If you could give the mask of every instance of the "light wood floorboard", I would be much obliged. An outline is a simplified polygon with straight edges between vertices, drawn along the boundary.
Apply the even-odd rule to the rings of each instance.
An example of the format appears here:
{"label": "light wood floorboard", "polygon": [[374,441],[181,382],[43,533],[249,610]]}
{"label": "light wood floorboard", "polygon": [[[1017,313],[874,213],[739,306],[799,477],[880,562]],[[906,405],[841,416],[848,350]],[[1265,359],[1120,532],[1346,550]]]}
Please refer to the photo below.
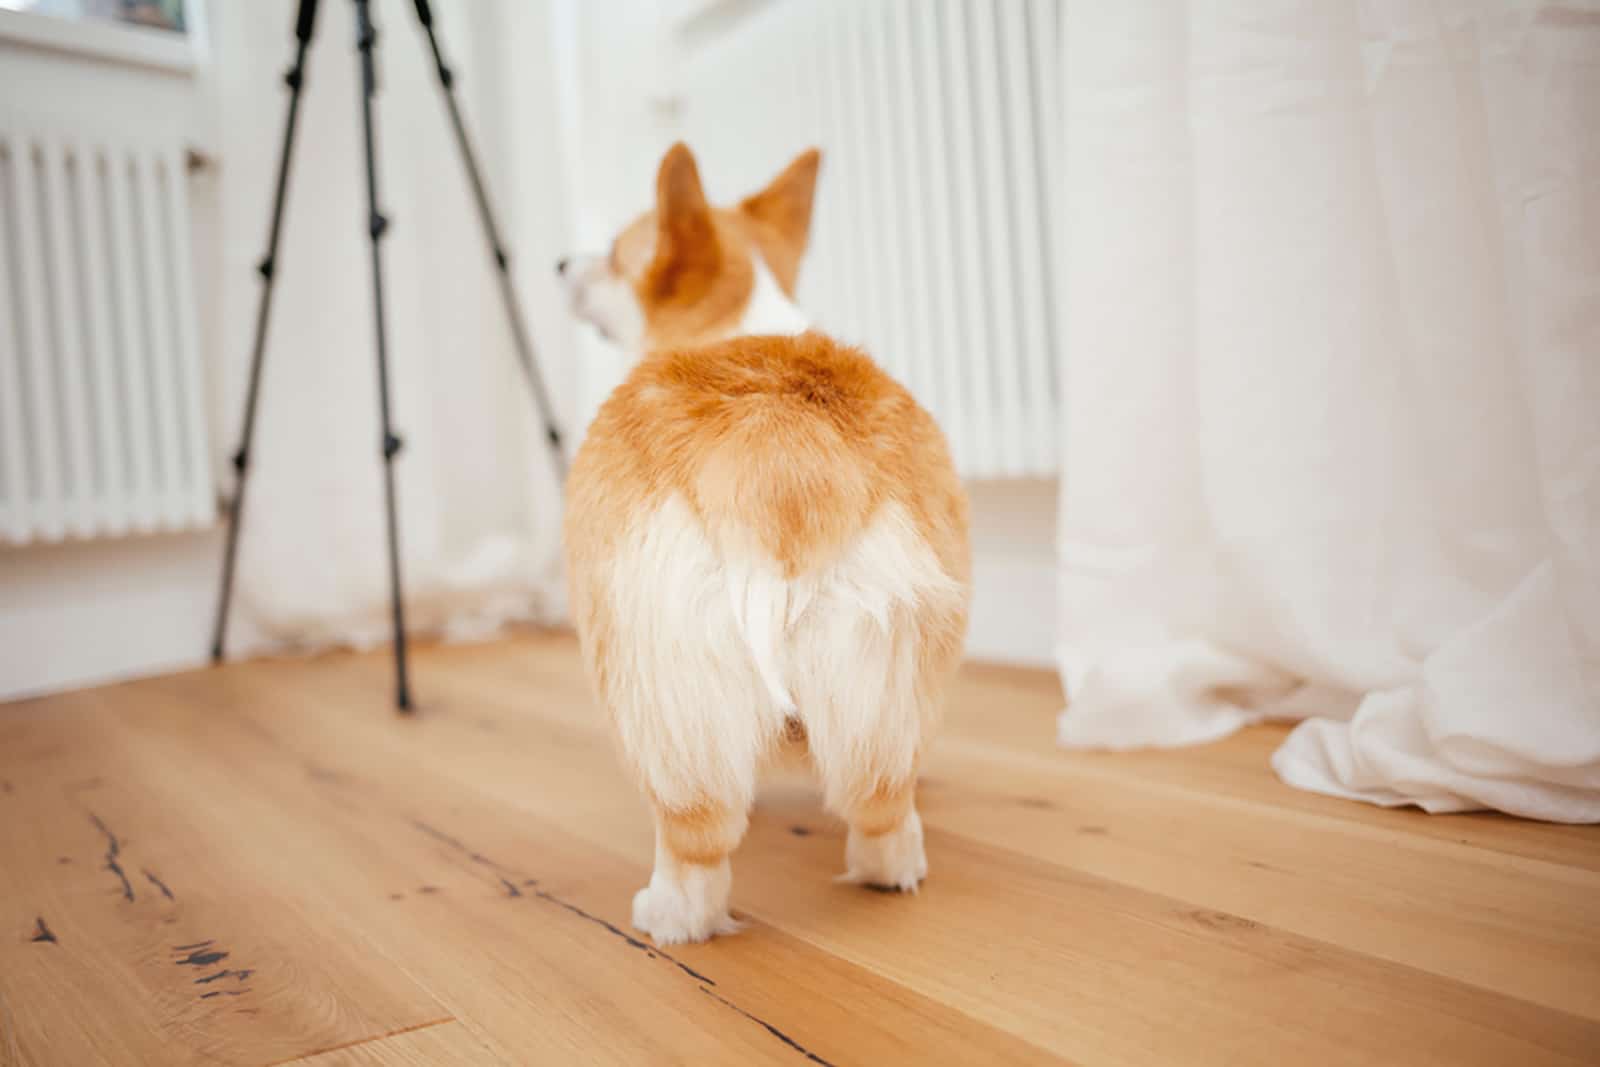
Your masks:
{"label": "light wood floorboard", "polygon": [[766,787],[735,865],[734,909],[749,925],[739,937],[661,951],[628,928],[630,897],[649,875],[650,820],[618,767],[568,636],[534,633],[482,646],[421,648],[414,667],[421,713],[403,720],[389,708],[389,662],[383,653],[250,663],[0,706],[0,1064],[266,1064],[807,1063],[1600,1063],[1600,831],[1487,816],[1435,817],[1314,797],[1280,785],[1266,762],[1283,729],[1263,727],[1199,750],[1112,755],[1062,753],[1051,741],[1061,693],[1050,674],[974,665],[965,671],[920,792],[932,872],[921,894],[901,898],[838,885],[844,828],[821,811],[809,783],[785,778]]}

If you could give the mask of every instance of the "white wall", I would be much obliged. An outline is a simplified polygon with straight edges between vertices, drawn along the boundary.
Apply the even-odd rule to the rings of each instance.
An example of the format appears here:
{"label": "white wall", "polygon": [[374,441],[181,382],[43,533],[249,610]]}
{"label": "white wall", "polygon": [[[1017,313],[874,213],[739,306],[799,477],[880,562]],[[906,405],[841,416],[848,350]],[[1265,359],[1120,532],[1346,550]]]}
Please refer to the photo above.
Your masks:
{"label": "white wall", "polygon": [[968,657],[982,661],[1051,667],[1057,607],[1055,537],[1058,482],[1054,480],[997,481],[969,484],[972,519],[974,593],[967,646]]}
{"label": "white wall", "polygon": [[134,538],[113,542],[50,545],[0,553],[0,700],[125,678],[192,667],[203,663],[209,646],[209,627],[221,541],[216,532]]}
{"label": "white wall", "polygon": [[[516,262],[519,285],[565,424],[574,429],[597,405],[619,372],[607,347],[574,326],[544,262],[572,249],[603,246],[617,227],[649,203],[655,161],[687,123],[663,26],[673,9],[661,0],[438,1],[441,30]],[[257,291],[253,267],[263,248],[270,177],[286,98],[279,79],[290,57],[292,0],[202,6],[200,64],[194,72],[164,72],[0,43],[1,87],[38,85],[40,63],[131,100],[155,86],[213,161],[191,181],[202,340],[218,477],[233,446]],[[464,184],[407,2],[379,2],[383,90],[378,102],[386,203],[397,219],[387,256],[400,428],[413,437],[428,414],[420,402],[454,383],[419,370],[419,349],[447,346],[460,354],[462,373],[499,375],[504,411],[492,419],[467,409],[452,421],[482,436],[481,455],[536,452],[521,383],[516,379]],[[0,698],[203,664],[207,651],[222,531],[0,551]],[[302,407],[301,432],[314,435],[335,419],[369,428],[370,400],[319,407],[317,390],[286,383],[286,363],[326,364],[331,375],[371,388],[370,297],[359,219],[356,76],[347,5],[324,4],[307,91],[263,404]],[[969,650],[978,659],[1047,664],[1052,636],[1054,483],[1016,482],[972,486],[976,590]],[[504,508],[509,519],[540,506],[530,489],[513,487],[499,503],[456,493],[463,475],[456,467],[430,471],[412,456],[403,464],[402,507],[419,499],[415,478],[425,477],[444,508]],[[760,153],[707,160],[707,182],[724,199],[783,164],[772,134]],[[366,492],[378,469],[372,453],[300,464],[291,480],[324,483],[330,493]],[[247,526],[301,554],[317,551],[319,527],[309,522],[288,535],[259,496]],[[245,612],[235,616],[234,648],[252,648],[262,639]],[[375,561],[382,553],[376,525],[356,537]],[[480,477],[500,477],[490,461]]]}

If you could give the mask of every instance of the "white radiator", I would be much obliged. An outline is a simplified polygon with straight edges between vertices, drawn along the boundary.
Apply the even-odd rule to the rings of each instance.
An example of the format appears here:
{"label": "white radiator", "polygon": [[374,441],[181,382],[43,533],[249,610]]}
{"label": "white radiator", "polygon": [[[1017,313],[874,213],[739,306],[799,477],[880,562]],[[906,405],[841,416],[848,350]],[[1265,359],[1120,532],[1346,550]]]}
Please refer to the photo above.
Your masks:
{"label": "white radiator", "polygon": [[1058,70],[1058,0],[727,0],[691,4],[678,30],[686,134],[694,148],[706,143],[713,163],[737,155],[772,168],[809,142],[825,150],[810,254],[802,271],[801,302],[823,328],[863,344],[932,411],[946,431],[963,474],[983,479],[1045,475],[1055,472],[1059,410],[1056,349],[1060,335],[1050,261]]}
{"label": "white radiator", "polygon": [[178,142],[140,143],[85,138],[10,124],[0,128],[0,538],[13,544],[189,528],[210,522],[215,507],[203,418],[183,147]]}

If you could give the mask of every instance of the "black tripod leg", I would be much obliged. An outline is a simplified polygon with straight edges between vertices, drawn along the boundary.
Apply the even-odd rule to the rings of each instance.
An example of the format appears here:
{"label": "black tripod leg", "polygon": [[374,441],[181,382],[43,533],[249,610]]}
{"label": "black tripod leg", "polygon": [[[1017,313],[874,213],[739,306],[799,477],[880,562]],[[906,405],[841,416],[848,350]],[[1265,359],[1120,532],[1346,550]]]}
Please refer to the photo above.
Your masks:
{"label": "black tripod leg", "polygon": [[500,292],[511,328],[518,359],[533,398],[538,415],[543,422],[558,483],[564,484],[567,465],[559,426],[538,368],[510,274],[508,254],[502,242],[476,159],[454,93],[454,73],[444,60],[433,26],[432,15],[428,0],[413,0],[417,15],[428,41],[456,141],[466,168],[479,215],[496,269]]}
{"label": "black tripod leg", "polygon": [[316,0],[301,0],[297,24],[297,44],[294,63],[285,76],[290,95],[278,165],[267,252],[257,267],[263,283],[259,300],[240,443],[231,460],[236,474],[235,489],[229,505],[224,557],[211,651],[213,663],[223,659],[235,569],[237,545],[248,482],[249,455],[254,429],[267,328],[274,289],[275,265],[302,89],[305,59],[313,32]]}
{"label": "black tripod leg", "polygon": [[355,0],[361,72],[361,91],[368,206],[368,227],[371,249],[379,396],[384,468],[385,497],[398,707],[403,712],[412,709],[408,679],[406,633],[404,621],[393,461],[403,443],[393,431],[391,420],[381,262],[381,243],[389,222],[379,211],[376,170],[374,122],[372,104],[376,86],[373,52],[376,42],[376,32],[372,25],[368,0]]}

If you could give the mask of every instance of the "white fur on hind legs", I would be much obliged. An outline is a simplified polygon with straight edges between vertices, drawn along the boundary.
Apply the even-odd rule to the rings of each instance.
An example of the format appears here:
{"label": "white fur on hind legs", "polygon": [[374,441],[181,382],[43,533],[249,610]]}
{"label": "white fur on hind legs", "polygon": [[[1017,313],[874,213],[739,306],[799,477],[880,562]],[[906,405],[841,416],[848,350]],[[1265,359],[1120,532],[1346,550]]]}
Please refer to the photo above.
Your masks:
{"label": "white fur on hind legs", "polygon": [[673,495],[634,525],[607,565],[596,571],[596,614],[615,653],[597,673],[623,750],[657,812],[658,843],[655,873],[634,899],[634,925],[663,945],[700,940],[738,929],[727,913],[731,874],[726,858],[742,839],[759,764],[780,742],[791,710],[803,723],[829,808],[872,834],[850,842],[853,881],[912,890],[926,873],[921,826],[909,804],[924,727],[933,718],[943,661],[928,653],[963,610],[963,588],[944,573],[904,507],[887,503],[842,555],[824,569],[789,579],[776,564],[747,554],[723,558],[684,499]]}
{"label": "white fur on hind legs", "polygon": [[846,873],[838,877],[837,881],[893,890],[915,892],[928,872],[920,817],[913,808],[896,828],[886,833],[869,836],[854,828],[849,831],[846,848]]}
{"label": "white fur on hind legs", "polygon": [[709,866],[679,863],[659,856],[649,884],[634,896],[632,919],[635,928],[650,935],[661,946],[706,940],[715,935],[736,933],[741,927],[728,913],[728,902],[731,886],[731,870],[728,860]]}

